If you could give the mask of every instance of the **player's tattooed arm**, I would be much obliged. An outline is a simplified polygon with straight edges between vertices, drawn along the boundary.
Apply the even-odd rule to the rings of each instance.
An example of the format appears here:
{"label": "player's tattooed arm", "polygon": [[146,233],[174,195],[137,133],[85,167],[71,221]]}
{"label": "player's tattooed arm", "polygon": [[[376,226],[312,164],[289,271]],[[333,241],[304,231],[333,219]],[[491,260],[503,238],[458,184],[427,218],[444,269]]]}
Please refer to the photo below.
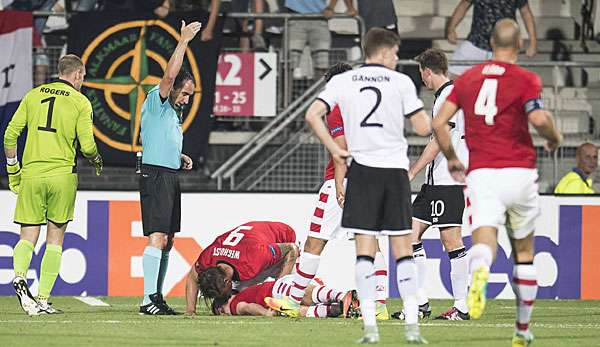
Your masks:
{"label": "player's tattooed arm", "polygon": [[297,246],[293,243],[280,243],[276,245],[278,245],[281,251],[282,256],[281,269],[276,278],[280,278],[291,273],[292,272],[297,259],[299,255],[299,250]]}
{"label": "player's tattooed arm", "polygon": [[345,159],[351,155],[347,150],[342,149],[333,139],[325,123],[323,118],[326,114],[328,110],[328,107],[323,100],[316,100],[311,105],[307,111],[305,116],[305,120],[315,134],[327,148],[332,156],[334,162],[345,163]]}
{"label": "player's tattooed arm", "polygon": [[198,283],[198,275],[195,269],[194,270],[193,266],[188,275],[186,283],[186,315],[194,315],[196,312],[196,307],[198,294],[199,290]]}
{"label": "player's tattooed arm", "polygon": [[189,41],[191,41],[200,30],[201,26],[201,22],[193,22],[186,25],[185,21],[182,21],[181,30],[181,37],[170,59],[169,60],[162,79],[161,80],[159,86],[159,90],[161,98],[166,99],[169,95],[176,77],[180,70],[182,65]]}
{"label": "player's tattooed arm", "polygon": [[253,303],[239,302],[236,307],[236,311],[238,315],[259,316],[275,316],[275,311],[265,308],[258,304]]}
{"label": "player's tattooed arm", "polygon": [[[346,176],[347,170],[347,166],[345,162],[341,163],[334,160],[334,179],[336,190],[336,198],[339,205],[343,208],[344,203],[345,199],[345,193],[344,180]],[[343,135],[335,138],[334,141],[343,149],[347,149],[347,143]]]}

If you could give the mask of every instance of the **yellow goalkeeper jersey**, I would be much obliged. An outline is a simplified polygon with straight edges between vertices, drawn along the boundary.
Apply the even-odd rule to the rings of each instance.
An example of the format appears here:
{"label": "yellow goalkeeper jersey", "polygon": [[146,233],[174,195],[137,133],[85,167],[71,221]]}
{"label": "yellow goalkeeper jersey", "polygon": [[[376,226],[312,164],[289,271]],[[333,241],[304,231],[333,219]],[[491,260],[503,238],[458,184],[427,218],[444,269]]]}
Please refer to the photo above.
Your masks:
{"label": "yellow goalkeeper jersey", "polygon": [[4,138],[4,148],[16,148],[17,140],[24,127],[27,127],[27,137],[22,162],[22,178],[45,177],[76,172],[76,150],[79,143],[83,156],[92,157],[98,154],[93,134],[92,118],[93,114],[91,104],[88,99],[68,82],[63,80],[58,80],[33,89],[26,94],[7,127]]}

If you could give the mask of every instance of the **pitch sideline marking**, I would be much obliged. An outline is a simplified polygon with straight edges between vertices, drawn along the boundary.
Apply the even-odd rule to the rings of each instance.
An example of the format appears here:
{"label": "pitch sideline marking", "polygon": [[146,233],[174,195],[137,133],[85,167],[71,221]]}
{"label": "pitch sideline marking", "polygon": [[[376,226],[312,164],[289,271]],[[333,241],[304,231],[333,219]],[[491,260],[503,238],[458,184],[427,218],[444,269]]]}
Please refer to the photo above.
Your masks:
{"label": "pitch sideline marking", "polygon": [[[97,320],[85,321],[63,320],[47,320],[41,319],[39,320],[0,320],[0,323],[45,323],[69,324],[78,323],[109,324],[147,324],[148,320]],[[234,321],[205,320],[195,318],[191,319],[161,320],[163,323],[168,321],[178,323],[176,324],[187,323],[196,324],[201,323],[231,325],[273,325],[274,321],[254,321],[250,320]],[[460,328],[510,328],[514,327],[514,323],[475,323],[463,324],[441,323],[420,323],[421,326],[434,326]],[[532,327],[559,329],[596,329],[600,328],[600,324],[591,323],[587,324],[582,324],[568,323],[562,324],[540,323],[531,323]],[[355,321],[349,322],[328,322],[329,324],[346,325],[352,324]],[[394,326],[405,325],[401,322],[388,322],[383,326],[396,325]]]}
{"label": "pitch sideline marking", "polygon": [[80,296],[75,296],[72,298],[74,298],[88,305],[93,306],[98,306],[107,307],[112,306],[107,303],[99,299],[94,297]]}

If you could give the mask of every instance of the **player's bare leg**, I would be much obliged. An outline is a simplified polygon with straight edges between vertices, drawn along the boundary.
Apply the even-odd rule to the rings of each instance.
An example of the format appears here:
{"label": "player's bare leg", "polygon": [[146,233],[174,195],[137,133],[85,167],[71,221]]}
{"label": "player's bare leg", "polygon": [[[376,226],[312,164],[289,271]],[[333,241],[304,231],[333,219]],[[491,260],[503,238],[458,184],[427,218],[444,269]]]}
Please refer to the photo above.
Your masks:
{"label": "player's bare leg", "polygon": [[53,308],[48,301],[52,289],[59,273],[62,255],[62,246],[67,226],[67,223],[60,224],[49,221],[47,225],[47,234],[46,247],[42,261],[40,272],[41,272],[38,299],[39,305],[44,314],[59,314],[63,311]]}
{"label": "player's bare leg", "polygon": [[450,274],[454,301],[453,307],[434,319],[455,320],[469,320],[468,307],[466,301],[468,282],[469,268],[467,252],[462,240],[461,227],[449,227],[440,230],[440,238],[444,248],[448,253],[451,265],[451,270]]}
{"label": "player's bare leg", "polygon": [[371,344],[379,342],[379,335],[377,327],[375,302],[376,292],[376,280],[374,274],[374,261],[377,245],[377,240],[375,236],[362,234],[355,234],[356,258],[356,266],[355,271],[358,297],[360,301],[361,311],[363,322],[363,337],[356,342],[360,344]]}
{"label": "player's bare leg", "polygon": [[403,311],[405,314],[405,338],[407,343],[426,344],[427,342],[420,334],[418,324],[417,284],[419,275],[413,257],[411,233],[407,235],[395,236],[389,236],[390,246],[396,259],[397,283],[399,292],[403,301]]}
{"label": "player's bare leg", "polygon": [[489,275],[489,270],[496,255],[497,247],[497,228],[489,226],[482,226],[473,231],[472,236],[473,245],[470,250],[469,268],[471,272],[471,284],[468,295],[467,302],[471,318],[475,319],[479,319],[483,313],[486,303],[486,297],[487,283]]}
{"label": "player's bare leg", "polygon": [[15,277],[13,280],[13,286],[22,308],[28,315],[39,315],[41,312],[39,305],[29,290],[26,280],[33,252],[39,236],[40,230],[40,226],[21,226],[20,239],[14,249],[13,258]]}
{"label": "player's bare leg", "polygon": [[532,231],[528,236],[522,239],[511,239],[514,256],[515,264],[513,271],[513,289],[517,298],[517,311],[515,331],[512,343],[512,347],[523,346],[529,346],[532,342],[534,338],[529,329],[529,321],[530,321],[534,303],[537,293],[537,275],[535,267],[533,264],[534,254],[534,234]]}
{"label": "player's bare leg", "polygon": [[269,306],[273,309],[282,313],[289,317],[298,317],[300,314],[300,305],[305,296],[307,287],[314,278],[318,269],[320,261],[320,256],[327,242],[327,240],[317,238],[309,236],[306,241],[304,247],[304,251],[301,255],[294,274],[293,285],[287,298],[281,299],[271,299]]}

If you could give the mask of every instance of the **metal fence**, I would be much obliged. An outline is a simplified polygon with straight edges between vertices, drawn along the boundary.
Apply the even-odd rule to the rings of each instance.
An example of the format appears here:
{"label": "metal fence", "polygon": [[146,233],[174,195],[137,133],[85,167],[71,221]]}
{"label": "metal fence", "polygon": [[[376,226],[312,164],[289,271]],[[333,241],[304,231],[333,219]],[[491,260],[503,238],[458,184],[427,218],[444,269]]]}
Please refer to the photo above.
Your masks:
{"label": "metal fence", "polygon": [[[261,130],[250,143],[219,167],[212,177],[217,180],[219,189],[236,190],[311,191],[317,189],[322,180],[324,168],[328,159],[327,152],[310,133],[303,123],[304,105],[293,103],[301,99],[310,100],[319,90],[321,82],[309,74],[295,79],[290,65],[288,39],[284,31],[281,47],[273,48],[279,53],[278,116],[272,119],[218,117],[220,121],[236,122],[247,127],[254,121],[261,122],[254,130]],[[599,142],[598,116],[592,112],[600,109],[600,89],[564,88],[565,75],[579,70],[591,75],[600,81],[600,62],[522,62],[523,66],[538,69],[546,85],[551,85],[543,91],[547,107],[554,112],[560,129],[565,133],[565,146],[551,155],[541,150],[541,140],[535,137],[538,148],[538,165],[540,173],[540,191],[550,191],[559,178],[575,165],[574,148],[585,141]],[[42,78],[46,81],[57,76],[56,68],[58,59],[63,53],[65,46],[49,46],[33,53],[49,62]],[[350,48],[339,48],[334,46],[329,52],[330,63],[341,61],[358,62],[362,57],[349,59]],[[288,14],[241,14],[228,14],[235,18],[283,18],[285,26],[298,15]],[[411,160],[418,158],[427,140],[415,137],[408,132],[410,145],[408,153]],[[433,98],[430,92],[424,91],[421,95],[427,105],[432,105]],[[405,60],[398,62],[402,66],[416,65],[414,61]],[[363,30],[362,19],[353,17],[358,22],[359,32]],[[415,191],[422,179],[418,176],[413,186]],[[457,65],[476,62],[453,62]],[[307,19],[322,18],[315,15]],[[35,15],[48,15],[48,13],[38,13]],[[291,104],[297,109],[289,110]],[[355,45],[361,46],[358,40]]]}
{"label": "metal fence", "polygon": [[[251,152],[243,149],[238,152],[233,165],[226,162],[212,176],[221,182],[229,178],[229,185],[219,184],[219,189],[258,191],[262,190],[279,191],[316,190],[323,179],[323,171],[328,159],[328,153],[316,140],[305,126],[299,127],[304,111],[321,87],[323,82],[319,81],[311,88],[310,95],[303,95],[302,99],[306,101],[299,110],[295,104],[295,112],[288,112],[275,122],[279,124],[294,124],[297,132],[290,132],[286,135],[286,126],[280,126],[277,130],[269,131],[269,139],[265,140],[260,132],[251,142],[255,143]],[[559,129],[565,134],[565,146],[551,154],[542,149],[543,140],[532,132],[538,155],[538,167],[540,174],[540,192],[550,192],[558,180],[575,164],[574,150],[578,145],[586,141],[596,142],[600,140],[597,117],[592,114],[592,109],[597,109],[600,104],[600,94],[596,91],[584,88],[561,88],[559,74],[561,69],[570,68],[600,67],[600,63],[554,62],[538,62],[534,63],[523,63],[524,66],[549,67],[553,69],[556,77],[551,88],[546,88],[543,95],[550,110],[555,114]],[[416,160],[421,153],[427,140],[413,135],[408,127],[407,134],[410,146],[408,152],[411,161]],[[279,148],[260,158],[260,164],[248,169],[245,163],[256,160],[257,155],[263,153],[263,149],[272,146]],[[431,92],[423,92],[422,97],[427,105],[432,105],[433,99]],[[423,180],[423,173],[413,181],[412,189],[416,191]],[[400,65],[415,65],[415,61],[401,61]],[[459,64],[469,64],[473,62],[455,62]]]}

